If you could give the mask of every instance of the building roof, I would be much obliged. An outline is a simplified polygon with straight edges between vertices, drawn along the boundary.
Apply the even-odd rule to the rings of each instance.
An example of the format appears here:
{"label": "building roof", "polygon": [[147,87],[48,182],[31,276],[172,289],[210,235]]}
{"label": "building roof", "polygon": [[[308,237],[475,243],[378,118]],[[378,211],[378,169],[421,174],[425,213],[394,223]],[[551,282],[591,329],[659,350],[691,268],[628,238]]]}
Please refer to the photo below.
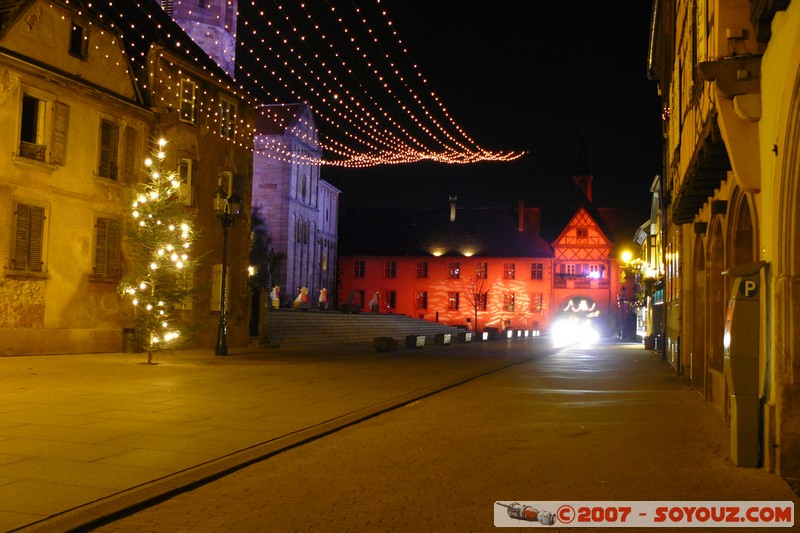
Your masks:
{"label": "building roof", "polygon": [[520,209],[456,207],[455,220],[450,222],[450,207],[436,208],[405,209],[351,208],[344,214],[339,228],[340,242],[339,254],[345,255],[428,256],[435,253],[444,255],[486,257],[552,257],[553,253],[548,243],[540,235],[540,210],[536,208],[522,208],[522,231],[519,231],[520,221]]}
{"label": "building roof", "polygon": [[288,104],[275,104],[259,106],[256,121],[256,130],[259,134],[266,135],[284,135],[289,129],[295,125],[301,112],[307,107],[307,104],[301,103],[292,103]]}

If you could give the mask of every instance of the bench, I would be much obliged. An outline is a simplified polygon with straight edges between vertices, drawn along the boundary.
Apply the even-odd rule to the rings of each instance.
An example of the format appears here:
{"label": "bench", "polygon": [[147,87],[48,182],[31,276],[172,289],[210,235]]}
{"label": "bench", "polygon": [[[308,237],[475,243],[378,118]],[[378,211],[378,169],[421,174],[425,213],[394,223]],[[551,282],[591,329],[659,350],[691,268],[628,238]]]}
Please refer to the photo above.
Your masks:
{"label": "bench", "polygon": [[456,335],[456,341],[460,343],[468,343],[472,342],[473,336],[473,332],[465,331],[461,331],[463,332],[458,332]]}
{"label": "bench", "polygon": [[373,340],[373,345],[374,349],[381,352],[385,352],[396,351],[398,347],[397,340],[391,337],[375,337]]}
{"label": "bench", "polygon": [[426,338],[424,335],[407,335],[405,341],[406,348],[422,348],[425,346]]}

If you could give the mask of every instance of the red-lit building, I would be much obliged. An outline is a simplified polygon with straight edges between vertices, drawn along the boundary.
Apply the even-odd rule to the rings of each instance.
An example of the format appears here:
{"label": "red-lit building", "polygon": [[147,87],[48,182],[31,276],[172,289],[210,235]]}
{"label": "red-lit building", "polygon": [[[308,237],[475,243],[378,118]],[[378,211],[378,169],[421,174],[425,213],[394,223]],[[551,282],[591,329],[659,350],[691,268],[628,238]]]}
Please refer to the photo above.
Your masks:
{"label": "red-lit building", "polygon": [[480,330],[484,328],[546,330],[559,318],[586,319],[608,334],[621,330],[625,315],[631,313],[616,257],[623,247],[633,248],[631,240],[645,215],[640,210],[598,209],[591,202],[591,175],[576,176],[576,207],[567,210],[525,207],[521,201],[516,209],[459,207],[454,200],[448,207],[426,209],[350,209],[342,219],[339,267],[339,305],[368,312],[377,292],[379,312],[400,314]]}

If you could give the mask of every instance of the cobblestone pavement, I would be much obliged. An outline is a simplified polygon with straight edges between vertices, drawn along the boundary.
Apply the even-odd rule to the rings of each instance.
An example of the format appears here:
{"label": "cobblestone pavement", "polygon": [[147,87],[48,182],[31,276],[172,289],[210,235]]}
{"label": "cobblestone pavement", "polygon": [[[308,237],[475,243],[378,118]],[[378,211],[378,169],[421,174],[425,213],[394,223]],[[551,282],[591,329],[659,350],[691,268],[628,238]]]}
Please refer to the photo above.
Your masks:
{"label": "cobblestone pavement", "polygon": [[574,348],[514,366],[429,397],[286,452],[97,529],[102,532],[308,531],[323,532],[356,531],[493,531],[495,501],[657,500],[664,501],[793,501],[796,509],[799,499],[782,479],[761,470],[735,467],[729,459],[728,428],[717,412],[684,384],[664,362],[637,345],[607,344],[592,348]]}

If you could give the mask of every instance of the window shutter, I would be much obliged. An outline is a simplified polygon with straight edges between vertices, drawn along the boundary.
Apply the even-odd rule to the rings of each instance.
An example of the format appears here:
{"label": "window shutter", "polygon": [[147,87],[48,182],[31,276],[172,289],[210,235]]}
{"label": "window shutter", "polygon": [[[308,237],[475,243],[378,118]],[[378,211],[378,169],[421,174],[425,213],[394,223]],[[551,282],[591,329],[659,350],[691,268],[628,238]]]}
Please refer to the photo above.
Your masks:
{"label": "window shutter", "polygon": [[14,257],[12,264],[13,270],[42,272],[42,256],[44,221],[44,208],[23,204],[17,204],[17,223],[15,241]]}
{"label": "window shutter", "polygon": [[16,217],[17,217],[16,226],[15,247],[13,265],[13,270],[28,270],[28,250],[30,230],[30,223],[31,213],[30,206],[18,203]]}
{"label": "window shutter", "polygon": [[125,172],[123,178],[126,181],[130,183],[137,180],[137,171],[139,163],[137,156],[137,143],[138,139],[136,129],[130,127],[126,127],[125,152]]}
{"label": "window shutter", "polygon": [[94,276],[113,278],[117,276],[118,251],[119,233],[119,223],[115,220],[99,218],[96,224],[96,240]]}
{"label": "window shutter", "polygon": [[64,166],[66,162],[66,149],[69,114],[70,109],[68,104],[58,101],[54,101],[54,108],[53,138],[52,159],[53,164]]}
{"label": "window shutter", "polygon": [[183,199],[184,205],[189,206],[193,205],[192,190],[193,192],[192,179],[193,161],[190,159],[183,158],[179,159],[178,172],[181,184],[179,191],[180,197]]}
{"label": "window shutter", "polygon": [[106,276],[107,238],[107,219],[98,219],[96,223],[96,238],[95,259],[94,276]]}
{"label": "window shutter", "polygon": [[98,175],[111,179],[117,179],[117,170],[119,126],[104,119],[101,123],[101,138],[99,171]]}
{"label": "window shutter", "polygon": [[112,220],[107,220],[107,254],[106,258],[107,264],[106,276],[110,277],[117,277],[118,259],[119,227],[119,222]]}

